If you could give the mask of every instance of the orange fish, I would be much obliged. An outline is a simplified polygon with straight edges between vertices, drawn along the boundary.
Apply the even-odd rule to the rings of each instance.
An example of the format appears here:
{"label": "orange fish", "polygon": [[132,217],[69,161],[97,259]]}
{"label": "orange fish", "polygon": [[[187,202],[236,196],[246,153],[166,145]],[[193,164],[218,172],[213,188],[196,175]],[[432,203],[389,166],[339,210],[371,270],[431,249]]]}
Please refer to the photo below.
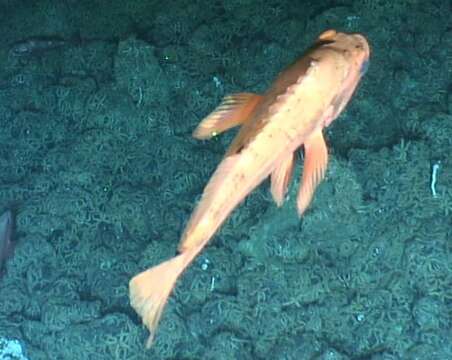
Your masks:
{"label": "orange fish", "polygon": [[350,99],[360,79],[367,69],[370,51],[368,43],[362,35],[341,33],[334,30],[328,30],[322,34],[304,56],[281,72],[265,94],[242,93],[226,96],[218,107],[200,123],[192,135],[199,139],[207,139],[235,126],[243,125],[205,188],[201,199],[190,219],[180,240],[179,255],[132,277],[129,286],[131,305],[142,318],[150,333],[146,346],[150,347],[164,307],[178,278],[213,236],[225,220],[240,202],[267,177],[271,175],[271,193],[278,207],[283,203],[291,176],[296,150],[303,145],[305,157],[301,186],[296,201],[300,217],[308,206],[317,186],[324,176],[327,165],[328,152],[322,132],[342,111]]}

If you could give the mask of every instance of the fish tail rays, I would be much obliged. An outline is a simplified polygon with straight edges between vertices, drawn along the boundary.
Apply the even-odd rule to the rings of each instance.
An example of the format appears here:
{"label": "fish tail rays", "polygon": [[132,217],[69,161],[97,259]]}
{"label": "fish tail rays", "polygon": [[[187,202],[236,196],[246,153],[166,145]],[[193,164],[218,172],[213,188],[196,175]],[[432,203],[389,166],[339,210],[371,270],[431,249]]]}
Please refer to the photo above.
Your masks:
{"label": "fish tail rays", "polygon": [[131,305],[137,313],[142,319],[143,323],[149,330],[150,334],[146,343],[147,348],[151,347],[161,315],[178,278],[203,247],[199,247],[186,250],[177,256],[147,270],[133,277],[129,283],[129,294]]}

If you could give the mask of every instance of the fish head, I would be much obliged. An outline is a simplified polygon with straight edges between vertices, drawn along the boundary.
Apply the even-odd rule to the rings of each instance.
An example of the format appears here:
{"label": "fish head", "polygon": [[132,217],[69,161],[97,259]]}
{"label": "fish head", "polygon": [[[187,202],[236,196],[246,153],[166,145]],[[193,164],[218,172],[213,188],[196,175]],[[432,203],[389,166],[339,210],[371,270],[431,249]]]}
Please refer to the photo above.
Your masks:
{"label": "fish head", "polygon": [[361,76],[366,72],[368,67],[370,54],[370,47],[366,38],[362,35],[358,33],[344,33],[333,30],[328,30],[319,35],[317,42],[321,44],[333,46],[338,51],[342,51],[355,70],[358,69],[357,73]]}
{"label": "fish head", "polygon": [[332,101],[328,117],[326,117],[323,127],[327,127],[343,110],[349,101],[361,78],[367,71],[369,63],[370,51],[370,47],[367,40],[363,35],[356,33],[343,33],[332,30],[327,30],[319,36],[316,46],[326,53],[328,58],[333,59],[336,68],[341,75],[338,80],[335,95]]}

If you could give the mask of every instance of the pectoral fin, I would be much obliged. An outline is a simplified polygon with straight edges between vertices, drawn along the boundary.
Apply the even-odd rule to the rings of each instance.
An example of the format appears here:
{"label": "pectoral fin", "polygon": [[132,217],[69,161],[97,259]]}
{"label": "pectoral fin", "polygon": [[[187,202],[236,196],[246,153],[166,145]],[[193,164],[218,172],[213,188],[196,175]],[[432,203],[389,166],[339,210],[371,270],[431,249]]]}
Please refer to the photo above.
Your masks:
{"label": "pectoral fin", "polygon": [[326,145],[321,130],[319,130],[311,136],[304,144],[305,159],[301,186],[297,198],[297,208],[299,216],[301,216],[310,204],[313,195],[317,186],[324,177],[328,160],[328,154]]}
{"label": "pectoral fin", "polygon": [[251,115],[258,104],[261,100],[263,96],[251,93],[239,93],[224,97],[220,105],[215,110],[202,120],[193,133],[193,137],[200,139],[208,139],[233,127],[243,124]]}
{"label": "pectoral fin", "polygon": [[271,175],[271,193],[275,202],[277,206],[281,206],[284,201],[284,198],[288,188],[288,186],[292,176],[294,164],[294,152],[289,155],[281,162],[280,162]]}

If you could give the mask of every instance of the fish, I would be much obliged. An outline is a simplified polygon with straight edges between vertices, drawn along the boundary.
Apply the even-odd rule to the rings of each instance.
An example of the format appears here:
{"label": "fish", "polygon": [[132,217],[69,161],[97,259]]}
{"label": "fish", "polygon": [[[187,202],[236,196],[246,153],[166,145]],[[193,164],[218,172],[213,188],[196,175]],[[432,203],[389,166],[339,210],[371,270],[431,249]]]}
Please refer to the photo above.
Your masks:
{"label": "fish", "polygon": [[63,39],[55,37],[30,37],[23,40],[17,42],[12,45],[10,51],[11,54],[16,57],[26,57],[41,54],[47,51],[52,50],[63,47],[67,44],[67,41]]}
{"label": "fish", "polygon": [[12,210],[6,210],[0,217],[0,275],[3,275],[4,267],[8,258],[12,255],[14,247],[13,235],[14,229],[14,216]]}
{"label": "fish", "polygon": [[201,121],[192,134],[197,139],[209,139],[236,126],[241,127],[209,181],[182,234],[178,248],[178,255],[136,275],[129,282],[129,302],[150,332],[145,347],[152,345],[158,324],[165,306],[178,278],[207,244],[235,208],[259,185],[269,176],[271,181],[270,190],[277,207],[282,205],[292,176],[296,152],[302,146],[304,151],[304,164],[300,188],[296,201],[298,215],[302,216],[311,202],[315,189],[324,177],[328,159],[328,153],[322,130],[330,125],[343,111],[368,67],[370,52],[368,41],[362,34],[341,32],[331,29],[322,33],[304,55],[280,73],[264,94],[240,93],[226,96],[215,110]]}

